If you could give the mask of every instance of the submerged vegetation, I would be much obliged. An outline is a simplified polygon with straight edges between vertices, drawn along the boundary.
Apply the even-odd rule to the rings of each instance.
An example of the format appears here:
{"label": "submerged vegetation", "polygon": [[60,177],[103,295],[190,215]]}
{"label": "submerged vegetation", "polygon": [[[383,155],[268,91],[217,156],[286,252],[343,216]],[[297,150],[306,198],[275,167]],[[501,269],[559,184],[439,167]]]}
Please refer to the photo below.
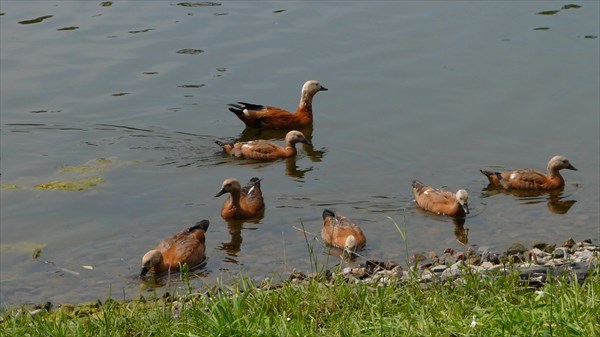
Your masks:
{"label": "submerged vegetation", "polygon": [[230,336],[355,336],[359,335],[398,336],[456,336],[483,335],[508,336],[600,336],[600,274],[597,266],[583,283],[578,283],[576,277],[565,275],[557,277],[549,276],[547,282],[539,288],[532,288],[522,281],[518,273],[498,274],[482,274],[469,272],[467,268],[458,282],[436,282],[423,284],[417,281],[393,280],[386,283],[369,282],[349,283],[338,272],[329,277],[316,276],[302,280],[294,278],[281,284],[274,284],[267,280],[258,286],[244,277],[232,286],[223,285],[208,291],[198,292],[189,287],[188,293],[160,296],[155,292],[152,299],[141,298],[129,301],[117,301],[110,299],[76,306],[64,305],[53,308],[49,303],[33,308],[10,309],[1,314],[0,331],[3,336],[63,336],[86,335],[143,336],[149,335]]}
{"label": "submerged vegetation", "polygon": [[[60,176],[60,179],[56,179],[36,184],[33,188],[37,190],[49,190],[72,191],[82,191],[94,188],[99,184],[105,182],[104,178],[91,175],[95,174],[99,174],[107,172],[112,169],[125,166],[137,164],[135,161],[123,161],[111,156],[111,158],[97,158],[90,160],[83,164],[71,166],[65,166],[57,170],[53,175]],[[0,187],[3,190],[14,190],[27,189],[29,188],[13,183],[3,183]]]}

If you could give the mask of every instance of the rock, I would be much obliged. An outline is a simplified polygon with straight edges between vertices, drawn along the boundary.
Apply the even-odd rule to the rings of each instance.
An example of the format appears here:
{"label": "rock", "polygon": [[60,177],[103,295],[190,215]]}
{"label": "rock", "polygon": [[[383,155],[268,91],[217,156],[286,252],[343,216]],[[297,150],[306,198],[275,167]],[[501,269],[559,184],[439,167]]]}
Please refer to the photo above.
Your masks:
{"label": "rock", "polygon": [[564,247],[558,247],[560,248],[556,248],[553,252],[552,255],[554,259],[564,258],[568,256],[568,249]]}
{"label": "rock", "polygon": [[510,245],[506,251],[506,255],[512,255],[521,254],[527,251],[527,250],[523,244],[519,243],[514,243]]}
{"label": "rock", "polygon": [[431,271],[435,273],[440,273],[447,269],[448,267],[446,265],[440,264],[442,265],[437,265],[431,268]]}
{"label": "rock", "polygon": [[575,244],[575,240],[574,242],[573,238],[570,238],[568,239],[561,244],[561,247],[565,247],[572,248]]}
{"label": "rock", "polygon": [[457,261],[464,261],[465,259],[465,254],[462,252],[456,252],[451,256]]}
{"label": "rock", "polygon": [[483,262],[482,262],[480,266],[482,269],[489,270],[493,268],[495,266],[501,266],[499,265],[495,265],[494,263],[487,261]]}
{"label": "rock", "polygon": [[524,260],[521,254],[514,254],[516,255],[511,255],[507,257],[509,262],[516,263],[520,263],[524,262]]}
{"label": "rock", "polygon": [[473,254],[466,259],[467,264],[472,265],[478,265],[480,264],[482,259],[481,260],[481,255],[477,254]]}
{"label": "rock", "polygon": [[428,258],[435,263],[438,262],[438,256],[436,252],[432,251],[431,250],[428,254]]}

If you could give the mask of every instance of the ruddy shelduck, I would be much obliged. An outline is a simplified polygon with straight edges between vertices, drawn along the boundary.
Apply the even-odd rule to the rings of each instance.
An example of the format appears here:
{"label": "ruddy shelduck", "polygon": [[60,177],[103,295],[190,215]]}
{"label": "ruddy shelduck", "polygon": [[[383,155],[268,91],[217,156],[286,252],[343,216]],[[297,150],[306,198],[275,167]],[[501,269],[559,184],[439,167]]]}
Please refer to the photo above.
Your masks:
{"label": "ruddy shelduck", "polygon": [[238,102],[238,104],[229,104],[229,110],[234,113],[239,119],[245,123],[246,127],[272,129],[296,129],[306,127],[312,125],[313,121],[312,101],[316,93],[320,91],[327,91],[328,89],[324,87],[316,80],[310,80],[303,84],[300,103],[295,113],[273,106],[266,106],[242,102]]}
{"label": "ruddy shelduck", "polygon": [[265,205],[260,184],[261,179],[254,177],[249,180],[246,186],[242,188],[238,180],[234,178],[229,178],[224,181],[221,189],[214,197],[218,197],[226,193],[230,194],[223,204],[221,210],[221,215],[224,220],[247,220],[261,218],[264,214]]}
{"label": "ruddy shelduck", "polygon": [[181,265],[186,264],[192,268],[202,263],[206,259],[205,254],[205,235],[209,225],[209,220],[202,220],[194,225],[160,242],[154,249],[147,252],[142,259],[142,263],[141,276],[145,276],[150,271],[157,275],[170,271],[179,271]]}
{"label": "ruddy shelduck", "polygon": [[564,179],[559,172],[562,169],[577,170],[566,157],[557,155],[551,158],[547,166],[547,174],[531,169],[523,169],[511,171],[497,172],[482,170],[479,171],[488,178],[490,185],[506,189],[523,190],[551,190],[561,188],[565,185]]}
{"label": "ruddy shelduck", "polygon": [[287,158],[297,155],[296,143],[311,144],[300,131],[293,130],[288,132],[285,138],[285,146],[281,146],[271,141],[262,139],[245,142],[225,143],[217,140],[216,143],[223,148],[224,152],[237,158],[261,160],[273,160]]}
{"label": "ruddy shelduck", "polygon": [[344,216],[328,209],[325,209],[322,214],[323,220],[323,226],[321,232],[321,238],[327,245],[343,249],[346,253],[351,254],[355,252],[366,244],[366,238],[359,226]]}
{"label": "ruddy shelduck", "polygon": [[466,214],[469,214],[468,199],[468,192],[462,188],[455,193],[447,190],[433,188],[415,180],[412,183],[413,191],[416,204],[425,210],[431,212],[441,215],[445,215],[453,217],[465,217]]}

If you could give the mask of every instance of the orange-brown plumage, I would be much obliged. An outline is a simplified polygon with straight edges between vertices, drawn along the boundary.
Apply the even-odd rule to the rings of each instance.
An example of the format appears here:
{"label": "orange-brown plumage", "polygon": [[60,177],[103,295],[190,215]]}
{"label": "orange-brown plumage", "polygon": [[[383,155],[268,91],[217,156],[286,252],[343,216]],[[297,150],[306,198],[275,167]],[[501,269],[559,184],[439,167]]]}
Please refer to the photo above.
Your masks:
{"label": "orange-brown plumage", "polygon": [[156,274],[161,274],[169,271],[178,271],[181,265],[186,264],[192,268],[202,263],[205,259],[205,234],[209,226],[209,220],[202,220],[194,225],[160,242],[155,249],[151,250],[144,255],[142,259],[142,265],[141,276],[145,275],[150,271]]}
{"label": "orange-brown plumage", "polygon": [[253,176],[243,189],[238,180],[234,178],[229,178],[224,181],[221,189],[214,197],[218,197],[226,193],[230,194],[223,204],[221,210],[221,215],[224,220],[248,220],[261,218],[264,214],[265,205],[260,185],[260,179]]}
{"label": "orange-brown plumage", "polygon": [[354,223],[344,216],[328,209],[325,209],[322,214],[323,220],[323,226],[321,232],[321,237],[327,245],[343,249],[348,253],[352,253],[363,247],[366,243],[366,239],[362,231],[358,225]]}
{"label": "orange-brown plumage", "polygon": [[260,160],[273,160],[287,158],[295,156],[297,152],[296,145],[298,143],[311,144],[300,131],[293,130],[287,133],[284,146],[277,145],[276,143],[266,140],[255,140],[246,142],[226,143],[218,141],[214,141],[223,148],[224,152],[237,158]]}
{"label": "orange-brown plumage", "polygon": [[426,210],[437,214],[455,217],[463,217],[469,213],[468,202],[468,193],[463,188],[455,193],[446,190],[433,188],[418,181],[414,180],[412,184],[415,201],[417,205]]}
{"label": "orange-brown plumage", "polygon": [[309,80],[303,85],[302,90],[300,103],[295,113],[286,110],[278,107],[260,105],[242,102],[238,102],[238,104],[229,104],[229,110],[232,112],[249,127],[271,129],[297,129],[312,125],[313,121],[312,102],[314,95],[320,91],[327,91],[328,89],[324,87],[317,81]]}
{"label": "orange-brown plumage", "polygon": [[488,178],[490,185],[507,189],[526,190],[550,190],[564,187],[565,182],[559,171],[562,169],[577,170],[569,161],[565,156],[555,156],[548,161],[547,170],[547,174],[531,169],[523,169],[511,171],[497,172],[482,170],[479,171]]}

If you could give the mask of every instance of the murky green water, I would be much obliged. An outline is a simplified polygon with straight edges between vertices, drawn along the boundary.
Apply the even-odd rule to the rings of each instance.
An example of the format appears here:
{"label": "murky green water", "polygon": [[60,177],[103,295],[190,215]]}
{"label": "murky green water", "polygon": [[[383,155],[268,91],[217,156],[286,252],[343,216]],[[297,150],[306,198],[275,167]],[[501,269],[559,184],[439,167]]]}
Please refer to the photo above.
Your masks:
{"label": "murky green water", "polygon": [[[368,239],[364,256],[405,261],[405,244],[389,217],[407,229],[409,253],[458,247],[453,221],[424,213],[413,206],[410,185],[412,180],[469,191],[472,212],[464,225],[468,230],[468,245],[500,250],[512,242],[559,241],[567,238],[600,240],[600,129],[599,2],[577,2],[578,8],[557,2],[186,2],[3,1],[0,5],[1,63],[1,231],[0,300],[4,305],[45,301],[72,302],[110,297],[128,298],[147,292],[136,278],[141,256],[162,239],[203,218],[212,221],[207,236],[208,264],[192,285],[202,286],[243,273],[258,278],[282,274],[294,269],[310,271],[311,263],[302,224],[319,263],[338,263],[309,233],[319,233],[323,207],[337,209],[361,225]],[[316,95],[312,147],[304,147],[295,160],[258,164],[231,160],[220,153],[214,139],[253,138],[225,105],[240,100],[295,109],[303,82],[315,78],[330,90]],[[560,196],[520,196],[489,193],[479,168],[543,168],[554,154],[567,155],[579,171],[565,171],[566,187]],[[231,176],[246,182],[251,176],[260,176],[268,210],[260,223],[228,224],[218,214],[224,198],[213,198],[224,179]],[[44,190],[35,186],[54,181],[93,182],[96,186],[78,191]],[[42,251],[37,261],[31,257],[37,247]]]}

